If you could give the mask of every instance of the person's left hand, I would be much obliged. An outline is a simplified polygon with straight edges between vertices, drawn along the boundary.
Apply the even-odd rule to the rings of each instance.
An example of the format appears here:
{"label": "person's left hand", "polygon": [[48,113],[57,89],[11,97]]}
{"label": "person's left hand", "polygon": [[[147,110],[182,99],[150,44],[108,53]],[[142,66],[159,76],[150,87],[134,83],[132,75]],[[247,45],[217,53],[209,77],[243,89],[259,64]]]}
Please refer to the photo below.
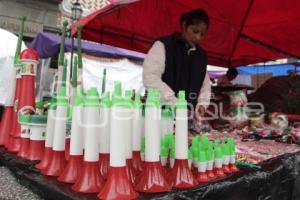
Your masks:
{"label": "person's left hand", "polygon": [[197,112],[199,115],[199,116],[203,117],[205,113],[205,109],[204,106],[200,105],[198,108]]}

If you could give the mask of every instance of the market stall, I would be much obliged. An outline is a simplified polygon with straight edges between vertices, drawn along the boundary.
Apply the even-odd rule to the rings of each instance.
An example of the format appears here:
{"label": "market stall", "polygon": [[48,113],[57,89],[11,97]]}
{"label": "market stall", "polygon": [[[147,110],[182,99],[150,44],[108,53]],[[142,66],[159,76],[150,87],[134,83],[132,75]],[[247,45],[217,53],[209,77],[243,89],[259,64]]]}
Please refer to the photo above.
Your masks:
{"label": "market stall", "polygon": [[[236,66],[242,63],[250,63],[259,61],[253,54],[263,55],[267,60],[289,55],[299,55],[298,49],[292,45],[286,50],[281,48],[284,41],[271,41],[267,45],[264,40],[265,31],[257,35],[248,28],[258,18],[267,20],[271,18],[258,11],[268,4],[255,1],[245,1],[237,5],[237,12],[232,11],[233,2],[201,1],[157,1],[144,0],[140,1],[113,1],[115,3],[80,20],[72,26],[73,35],[76,33],[77,54],[72,61],[65,52],[70,42],[66,37],[67,22],[63,23],[61,39],[52,40],[56,50],[44,51],[51,42],[43,42],[43,48],[36,48],[40,53],[33,49],[27,49],[21,52],[19,40],[16,50],[15,58],[16,76],[14,80],[18,86],[14,93],[14,108],[6,108],[5,123],[1,123],[0,134],[2,140],[0,152],[0,164],[9,167],[20,182],[47,199],[228,199],[232,200],[245,199],[299,199],[300,168],[300,125],[297,120],[289,121],[286,113],[273,112],[267,113],[248,104],[248,100],[244,92],[240,90],[228,92],[229,100],[228,112],[219,107],[210,115],[204,116],[198,124],[202,129],[188,130],[188,106],[185,91],[178,91],[175,105],[161,105],[159,89],[149,88],[145,97],[135,85],[141,84],[141,69],[136,66],[129,66],[128,62],[106,65],[102,63],[103,69],[93,67],[98,63],[85,60],[83,51],[94,52],[93,47],[87,48],[81,40],[82,34],[84,38],[108,43],[135,50],[146,51],[155,34],[164,34],[162,29],[153,29],[152,35],[148,36],[150,24],[144,23],[154,19],[159,22],[165,22],[164,17],[177,16],[184,11],[200,6],[210,10],[212,18],[212,36],[221,30],[230,30],[231,39],[219,46],[208,46],[219,42],[204,43],[204,47],[208,49],[210,63],[230,67]],[[50,52],[49,56],[59,52],[55,85],[49,102],[35,103],[35,78],[40,57]],[[113,75],[118,78],[110,83],[112,73],[109,68],[137,71],[132,87],[126,87],[123,81],[130,77],[128,72],[123,76]],[[277,14],[284,17],[294,17],[297,10],[292,6],[299,5],[296,1],[291,1],[295,4],[285,4],[291,11],[287,13],[277,8],[275,2],[269,14]],[[237,27],[216,20],[223,15],[216,11],[216,5],[221,6]],[[130,20],[130,17],[141,20],[136,24],[144,35],[136,34],[132,23],[117,24],[114,20]],[[104,46],[105,51],[119,56],[127,51]],[[137,16],[139,10],[147,7],[143,20]],[[154,27],[166,27],[173,31],[177,28],[174,24]],[[20,21],[20,38],[24,27],[24,17]],[[93,84],[84,81],[86,70],[90,72],[86,79],[93,80]],[[154,8],[168,11],[153,15]],[[53,36],[42,34],[43,39],[50,40]],[[118,29],[107,27],[106,23],[120,27]],[[215,125],[210,125],[210,120],[216,120]],[[217,50],[217,54],[211,53],[212,49]],[[252,39],[251,33],[258,38]],[[278,50],[274,52],[269,49]]]}

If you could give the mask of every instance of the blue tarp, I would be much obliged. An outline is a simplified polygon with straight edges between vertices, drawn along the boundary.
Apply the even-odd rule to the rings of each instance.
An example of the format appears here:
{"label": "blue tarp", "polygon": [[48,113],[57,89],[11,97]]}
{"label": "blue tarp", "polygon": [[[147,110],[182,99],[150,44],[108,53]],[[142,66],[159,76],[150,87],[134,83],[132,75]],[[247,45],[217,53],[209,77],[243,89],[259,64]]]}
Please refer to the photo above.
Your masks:
{"label": "blue tarp", "polygon": [[[132,59],[143,60],[144,54],[124,49],[115,47],[109,45],[101,44],[93,42],[86,41],[82,41],[82,51],[85,53],[96,56],[119,57]],[[47,58],[55,56],[59,53],[60,43],[61,37],[57,35],[50,33],[45,32],[41,32],[37,34],[34,40],[30,43],[29,48],[34,48],[39,54],[41,58]],[[65,42],[65,52],[71,52],[71,39],[66,37]],[[78,39],[74,38],[74,44],[73,48],[76,52],[77,46],[77,40]]]}
{"label": "blue tarp", "polygon": [[[246,66],[238,67],[237,69],[239,73],[239,74],[248,75],[258,74],[267,73],[272,73],[274,77],[275,76],[283,76],[288,75],[288,71],[290,70],[294,70],[295,68],[295,66],[290,64],[279,64],[277,65],[256,66]],[[297,67],[298,75],[300,75],[300,71],[299,67]]]}

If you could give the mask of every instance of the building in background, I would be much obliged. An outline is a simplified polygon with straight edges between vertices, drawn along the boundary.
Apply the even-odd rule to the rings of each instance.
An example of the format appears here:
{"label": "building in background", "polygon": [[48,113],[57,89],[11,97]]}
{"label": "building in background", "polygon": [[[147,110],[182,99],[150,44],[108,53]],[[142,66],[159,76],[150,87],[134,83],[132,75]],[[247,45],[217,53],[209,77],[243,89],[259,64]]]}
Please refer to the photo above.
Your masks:
{"label": "building in background", "polygon": [[82,13],[82,17],[84,17],[99,9],[100,9],[108,5],[110,1],[106,0],[60,0],[59,8],[60,12],[60,15],[58,21],[58,26],[60,27],[63,21],[67,20],[67,21],[71,22],[71,20],[72,6],[77,2],[79,3],[83,12]]}
{"label": "building in background", "polygon": [[[55,33],[59,33],[61,27],[62,21],[66,20],[71,21],[70,19],[72,4],[76,2],[76,0],[13,0],[0,0],[0,27],[14,33],[18,33],[19,25],[19,16],[25,16],[26,20],[24,34],[24,40],[27,44],[35,37],[38,32],[45,31]],[[101,8],[109,4],[108,0],[78,0],[83,10],[83,16],[85,16],[96,10]]]}
{"label": "building in background", "polygon": [[[91,13],[109,4],[109,1],[107,0],[78,0],[83,10],[83,16],[86,16]],[[72,5],[77,2],[75,1],[77,0],[61,0],[61,2],[59,5],[59,9],[65,17],[66,16],[70,16],[71,14]]]}
{"label": "building in background", "polygon": [[19,16],[26,16],[26,21],[24,31],[24,41],[29,42],[35,37],[38,32],[43,31],[54,32],[58,32],[59,30],[57,26],[57,20],[60,12],[58,8],[58,3],[59,5],[60,0],[21,0],[23,1],[15,0],[2,0],[0,3],[0,27],[14,33],[18,33],[19,25]]}

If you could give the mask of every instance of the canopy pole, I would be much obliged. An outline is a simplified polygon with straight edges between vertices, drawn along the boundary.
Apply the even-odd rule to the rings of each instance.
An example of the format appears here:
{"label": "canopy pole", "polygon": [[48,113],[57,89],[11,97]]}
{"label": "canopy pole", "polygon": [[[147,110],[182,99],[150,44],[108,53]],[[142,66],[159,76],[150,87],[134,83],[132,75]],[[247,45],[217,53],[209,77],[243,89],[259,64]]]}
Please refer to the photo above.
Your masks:
{"label": "canopy pole", "polygon": [[252,37],[245,34],[241,34],[241,37],[247,40],[256,44],[264,47],[274,51],[280,53],[289,57],[293,57],[298,59],[299,61],[300,57],[300,56],[295,55],[286,51],[282,50],[272,46],[272,45],[265,43]]}

